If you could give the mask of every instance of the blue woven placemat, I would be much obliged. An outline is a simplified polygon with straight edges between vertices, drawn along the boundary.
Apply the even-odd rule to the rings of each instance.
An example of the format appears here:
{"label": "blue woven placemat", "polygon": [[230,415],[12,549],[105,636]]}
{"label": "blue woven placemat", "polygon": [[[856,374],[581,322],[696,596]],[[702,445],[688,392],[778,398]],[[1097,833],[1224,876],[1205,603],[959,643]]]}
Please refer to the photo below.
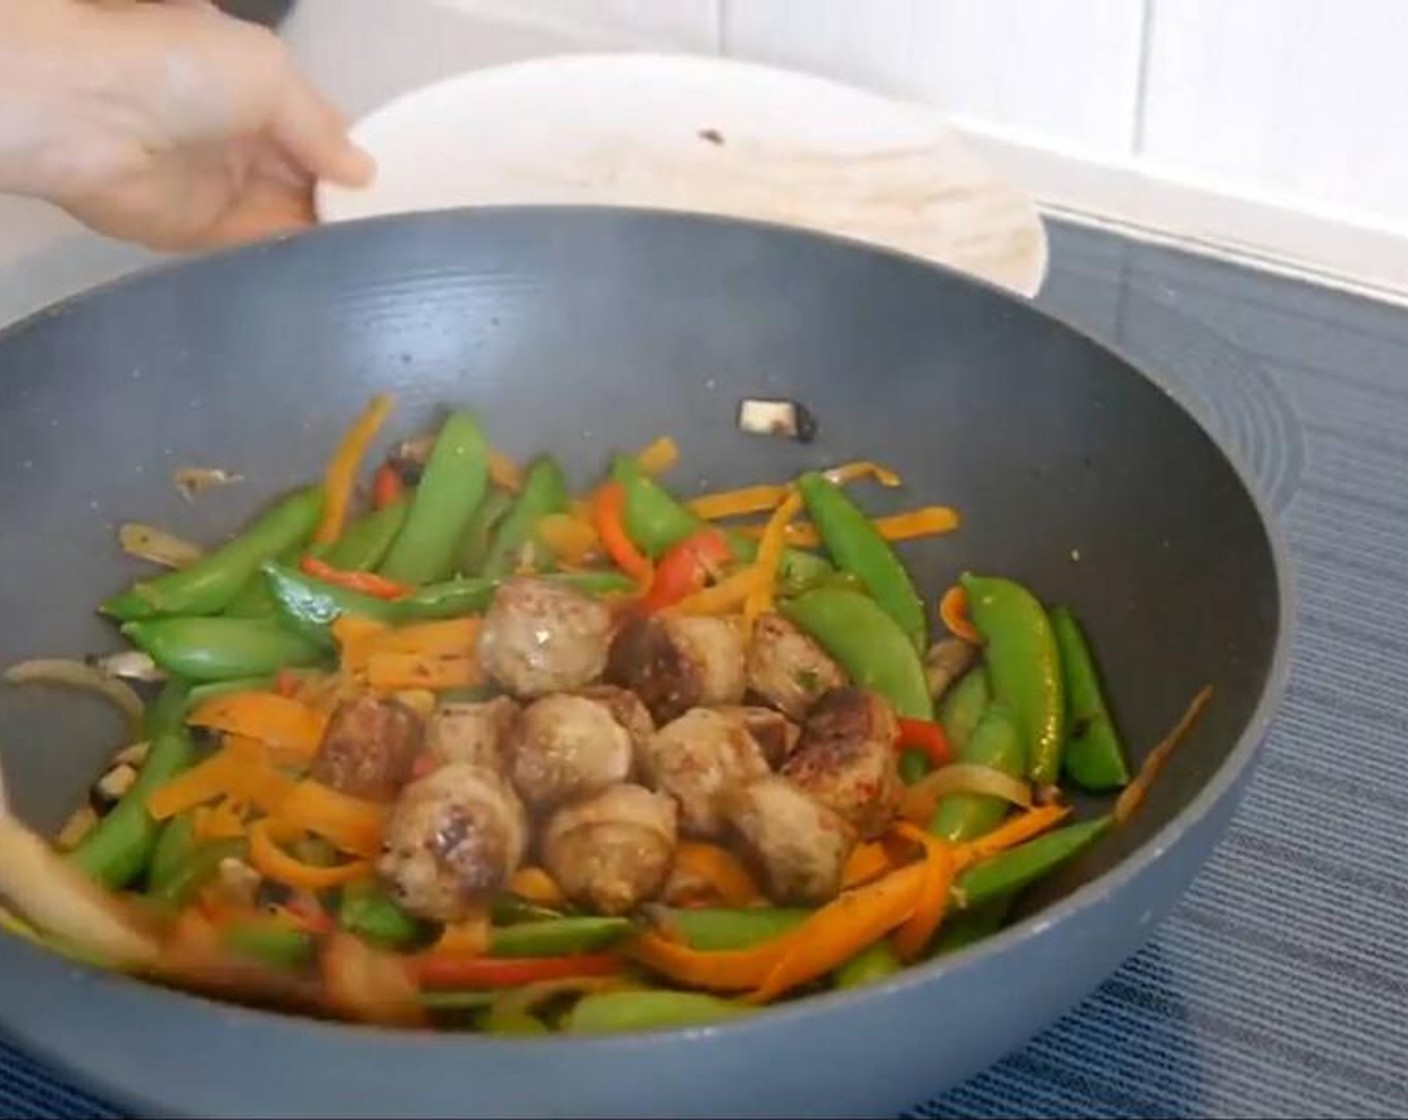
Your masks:
{"label": "blue woven placemat", "polygon": [[[1053,272],[1040,301],[1182,387],[1211,425],[1240,451],[1285,527],[1297,571],[1300,611],[1289,692],[1243,804],[1222,846],[1178,908],[1137,956],[1061,1022],[986,1072],[913,1112],[926,1117],[1402,1116],[1408,1113],[1408,797],[1401,779],[1408,729],[1408,326],[1408,312],[1092,231],[1053,227]],[[12,1050],[0,1045],[0,1115],[18,1117],[117,1116],[118,1111],[74,1089]]]}

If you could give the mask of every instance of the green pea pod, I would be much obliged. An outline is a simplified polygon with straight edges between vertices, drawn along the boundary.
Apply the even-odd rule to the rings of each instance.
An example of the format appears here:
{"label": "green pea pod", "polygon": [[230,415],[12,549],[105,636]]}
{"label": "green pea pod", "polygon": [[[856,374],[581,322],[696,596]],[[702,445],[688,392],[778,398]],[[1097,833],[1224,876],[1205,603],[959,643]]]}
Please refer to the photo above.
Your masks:
{"label": "green pea pod", "polygon": [[927,755],[921,750],[910,748],[902,751],[898,763],[899,772],[901,779],[905,785],[912,785],[917,782],[932,770],[932,765]]}
{"label": "green pea pod", "polygon": [[1027,743],[1027,775],[1040,787],[1052,786],[1059,776],[1065,725],[1065,698],[1060,659],[1051,623],[1039,601],[1022,586],[1010,580],[965,574],[961,577],[973,624],[984,639],[986,664],[994,697],[1009,707],[1021,724]]}
{"label": "green pea pod", "polygon": [[566,511],[569,497],[566,480],[561,467],[553,458],[545,456],[534,460],[526,471],[522,488],[511,510],[499,526],[483,566],[484,575],[505,577],[516,569],[524,547],[534,540],[537,524],[546,515]]}
{"label": "green pea pod", "polygon": [[135,584],[132,588],[102,603],[101,611],[124,622],[174,615],[212,615],[224,609],[256,572],[261,564],[311,536],[323,509],[324,494],[321,486],[300,490],[282,499],[237,537],[187,567]]}
{"label": "green pea pod", "polygon": [[539,1019],[529,1012],[520,1008],[501,1007],[497,1004],[491,1004],[481,1023],[481,1028],[486,1034],[511,1037],[520,1036],[538,1036],[550,1033],[550,1029]]}
{"label": "green pea pod", "polygon": [[496,928],[491,935],[489,955],[499,957],[548,957],[597,951],[615,943],[632,929],[631,921],[624,918],[581,916],[531,922]]}
{"label": "green pea pod", "polygon": [[319,645],[294,632],[275,619],[187,618],[177,617],[124,624],[122,632],[169,673],[197,681],[212,681],[272,674],[285,667],[307,666],[318,662],[325,652]]}
{"label": "green pea pod", "polygon": [[311,963],[316,950],[316,941],[312,934],[274,921],[249,920],[233,924],[225,929],[223,935],[224,943],[235,952],[282,970],[295,971]]}
{"label": "green pea pod", "polygon": [[901,717],[933,720],[933,706],[920,657],[912,642],[895,621],[870,598],[859,593],[832,589],[817,589],[778,604],[781,613],[819,643],[847,672],[856,686],[871,690],[886,698]]}
{"label": "green pea pod", "polygon": [[495,898],[490,907],[490,918],[494,926],[499,927],[527,923],[555,920],[564,917],[564,913],[560,910],[538,904],[513,894],[504,894]]}
{"label": "green pea pod", "polygon": [[[633,457],[617,456],[613,462],[612,478],[623,486],[626,495],[624,519],[627,532],[638,548],[656,558],[668,548],[705,527],[707,523],[698,518],[663,487],[641,471]],[[832,565],[813,553],[791,548],[785,549],[779,566],[778,581],[783,595],[796,595],[814,587],[836,572]],[[739,563],[749,563],[756,557],[759,542],[735,532],[725,530],[725,538]]]}
{"label": "green pea pod", "polygon": [[850,989],[878,982],[900,971],[903,967],[888,940],[879,940],[837,968],[833,978],[834,986],[838,989]]}
{"label": "green pea pod", "polygon": [[[467,577],[424,587],[393,603],[398,619],[403,622],[462,617],[481,613],[487,609],[502,580],[484,577]],[[549,574],[543,578],[569,586],[590,595],[618,594],[633,591],[635,584],[620,572],[594,571]]]}
{"label": "green pea pod", "polygon": [[959,875],[952,889],[953,902],[961,909],[972,909],[1013,894],[1064,865],[1110,828],[1111,818],[1107,816],[1052,831],[977,864]]}
{"label": "green pea pod", "polygon": [[663,918],[665,925],[680,936],[684,942],[694,949],[708,951],[749,948],[784,935],[795,929],[813,913],[809,910],[798,908],[760,908],[742,909],[682,909],[666,911]]}
{"label": "green pea pod", "polygon": [[376,882],[354,882],[343,889],[338,908],[338,923],[341,928],[387,947],[402,948],[415,944],[426,937],[428,927],[399,906],[391,896]]}
{"label": "green pea pod", "polygon": [[270,562],[263,566],[262,571],[276,604],[280,619],[301,636],[327,649],[335,647],[331,629],[333,623],[345,613],[381,622],[392,623],[400,617],[396,604],[316,579],[294,569]]}
{"label": "green pea pod", "polygon": [[742,1004],[702,993],[661,990],[620,991],[591,993],[579,1000],[563,1022],[563,1030],[573,1034],[589,1034],[696,1026],[728,1020],[748,1013],[750,1009]]}
{"label": "green pea pod", "polygon": [[[1021,777],[1025,771],[1026,751],[1020,725],[1002,705],[994,704],[989,707],[973,732],[957,750],[957,761],[985,766],[1015,777]],[[934,811],[929,827],[931,833],[951,843],[960,843],[973,840],[996,827],[1009,812],[1009,803],[999,797],[961,792],[942,798]]]}
{"label": "green pea pod", "polygon": [[195,748],[184,726],[188,685],[177,677],[169,680],[154,703],[148,707],[144,720],[144,733],[151,745],[136,780],[114,808],[88,832],[69,857],[83,871],[105,887],[117,890],[137,879],[146,868],[162,828],[147,811],[146,798],[180,772],[192,764]]}
{"label": "green pea pod", "polygon": [[883,538],[870,519],[850,498],[843,489],[818,472],[807,472],[800,476],[797,485],[826,550],[840,568],[853,573],[864,582],[874,600],[892,617],[921,654],[928,646],[928,623],[924,606],[904,565],[890,544]]}
{"label": "green pea pod", "polygon": [[[277,606],[274,595],[262,570],[257,570],[245,583],[221,613],[226,617],[239,618],[251,618],[268,617],[274,613]],[[317,546],[307,547],[302,541],[280,553],[274,562],[290,567],[296,567],[303,556],[314,551]]]}
{"label": "green pea pod", "polygon": [[468,412],[454,412],[446,419],[426,462],[404,523],[379,568],[386,577],[408,584],[420,585],[448,578],[456,567],[456,551],[474,514],[484,496],[488,483],[488,446],[474,417]]}
{"label": "green pea pod", "polygon": [[949,954],[976,943],[998,931],[1006,922],[1014,896],[1008,895],[979,906],[957,912],[941,926],[931,947],[931,955],[938,956]]}
{"label": "green pea pod", "polygon": [[191,814],[183,813],[171,819],[162,826],[147,869],[147,890],[150,895],[161,891],[172,876],[186,860],[196,845]]}
{"label": "green pea pod", "polygon": [[495,531],[514,505],[514,497],[508,492],[498,488],[491,488],[480,505],[470,523],[460,548],[460,572],[471,575],[482,575],[485,561],[489,554]]}
{"label": "green pea pod", "polygon": [[247,843],[242,839],[231,838],[206,842],[195,846],[181,863],[176,866],[158,891],[151,892],[153,900],[175,909],[182,907],[202,886],[215,876],[221,863],[227,858],[244,859],[247,854]]}
{"label": "green pea pod", "polygon": [[503,990],[470,990],[468,991],[425,991],[421,993],[421,1004],[430,1011],[449,1012],[480,1011],[487,1009],[503,996]]}
{"label": "green pea pod", "polygon": [[405,523],[410,507],[406,498],[399,498],[380,508],[366,513],[347,525],[342,534],[327,550],[322,558],[333,568],[343,571],[372,571],[381,563]]}
{"label": "green pea pod", "polygon": [[1077,619],[1068,607],[1057,606],[1049,613],[1061,660],[1071,725],[1063,756],[1064,773],[1075,783],[1092,792],[1108,791],[1126,785],[1130,778],[1126,756],[1102,690],[1093,654]]}
{"label": "green pea pod", "polygon": [[960,751],[981,720],[991,700],[990,689],[986,671],[979,666],[972,669],[948,691],[939,705],[939,720],[950,743],[956,751]]}

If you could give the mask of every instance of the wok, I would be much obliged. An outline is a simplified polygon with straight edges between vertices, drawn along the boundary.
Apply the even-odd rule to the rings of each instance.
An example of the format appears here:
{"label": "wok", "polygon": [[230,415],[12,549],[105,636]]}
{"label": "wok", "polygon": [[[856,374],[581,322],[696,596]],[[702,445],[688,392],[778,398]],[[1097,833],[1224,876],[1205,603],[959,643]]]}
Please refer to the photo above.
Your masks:
{"label": "wok", "polygon": [[[879,457],[908,479],[907,499],[951,503],[964,513],[963,530],[909,552],[929,596],[967,567],[1009,575],[1074,608],[1086,619],[1137,762],[1205,682],[1215,686],[1214,704],[1160,779],[1142,814],[1026,902],[1024,919],[979,946],[855,993],[810,998],[722,1027],[597,1039],[507,1040],[391,1033],[233,1008],[89,970],[0,935],[0,1027],[14,1041],[132,1108],[165,1114],[554,1115],[886,1114],[978,1071],[1051,1021],[1117,967],[1174,904],[1223,830],[1283,682],[1288,635],[1286,566],[1264,512],[1225,452],[1167,391],[1095,341],[995,289],[896,255],[778,228],[666,214],[564,209],[504,209],[379,219],[154,270],[61,304],[0,335],[1,657],[113,649],[114,634],[92,611],[97,599],[137,573],[118,557],[111,525],[134,516],[212,540],[280,489],[318,474],[338,433],[374,390],[397,393],[401,431],[417,430],[446,402],[473,404],[505,451],[556,450],[580,483],[602,467],[608,453],[671,431],[685,449],[679,488],[732,486],[855,457]],[[56,828],[118,736],[105,713],[70,698],[12,689],[0,697],[0,748],[17,810],[37,827]],[[796,397],[819,418],[820,436],[808,446],[738,433],[734,415],[741,396]],[[248,481],[186,505],[169,481],[180,465],[224,465]]]}

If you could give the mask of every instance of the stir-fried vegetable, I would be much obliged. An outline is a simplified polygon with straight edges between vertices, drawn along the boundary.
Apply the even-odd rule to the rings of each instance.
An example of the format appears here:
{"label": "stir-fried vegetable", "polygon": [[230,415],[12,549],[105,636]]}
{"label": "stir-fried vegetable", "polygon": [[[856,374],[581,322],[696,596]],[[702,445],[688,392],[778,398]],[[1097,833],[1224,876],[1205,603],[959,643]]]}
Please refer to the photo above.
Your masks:
{"label": "stir-fried vegetable", "polygon": [[[1066,607],[1048,611],[1031,590],[1002,577],[911,572],[894,543],[956,530],[958,513],[940,505],[875,519],[862,508],[864,485],[902,486],[900,475],[870,460],[681,501],[655,478],[679,460],[679,447],[664,436],[578,490],[549,454],[519,465],[491,449],[472,414],[459,412],[370,471],[370,502],[362,503],[361,465],[392,404],[378,397],[347,431],[318,485],[289,494],[220,548],[141,546],[176,569],[104,601],[150,677],[170,678],[153,703],[84,661],[17,665],[5,680],[53,680],[100,689],[135,719],[149,744],[130,787],[63,858],[0,810],[0,889],[20,916],[0,910],[5,929],[203,992],[389,1026],[438,1024],[496,1034],[591,1033],[718,1024],[824,985],[843,990],[878,982],[927,957],[956,951],[1002,927],[1019,892],[1074,859],[1133,808],[1208,699],[1203,692],[1107,815],[1072,822],[1060,775],[1096,793],[1126,787],[1129,773],[1087,638]],[[916,579],[929,575],[950,633],[932,648]]]}

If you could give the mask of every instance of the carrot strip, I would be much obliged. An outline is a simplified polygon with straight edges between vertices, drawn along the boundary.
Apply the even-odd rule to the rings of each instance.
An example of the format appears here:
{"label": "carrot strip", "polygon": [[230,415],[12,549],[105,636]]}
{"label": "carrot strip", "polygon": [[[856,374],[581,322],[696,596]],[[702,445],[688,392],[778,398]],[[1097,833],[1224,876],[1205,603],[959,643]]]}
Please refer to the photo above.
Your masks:
{"label": "carrot strip", "polygon": [[249,855],[252,866],[267,878],[292,886],[317,891],[339,886],[369,876],[372,872],[372,864],[366,859],[329,867],[315,866],[296,859],[282,849],[278,841],[292,838],[298,830],[278,828],[268,817],[251,824],[249,831]]}
{"label": "carrot strip", "polygon": [[372,689],[379,691],[394,691],[410,689],[422,689],[434,691],[472,687],[482,683],[483,679],[477,658],[469,655],[454,657],[429,657],[411,652],[370,652],[366,665],[367,682]]}
{"label": "carrot strip", "polygon": [[523,473],[521,468],[511,457],[491,448],[488,453],[488,467],[489,475],[494,484],[504,489],[515,493],[522,489],[523,481]]}
{"label": "carrot strip", "polygon": [[876,842],[868,842],[859,845],[854,849],[845,866],[842,879],[843,888],[850,888],[860,885],[873,879],[890,869],[891,863],[890,857],[883,844]]}
{"label": "carrot strip", "polygon": [[[686,886],[691,889],[701,885],[705,888],[704,901],[709,904],[730,907],[743,907],[755,902],[762,896],[758,884],[736,856],[718,845],[694,841],[681,841],[676,850],[673,874],[687,878]],[[692,890],[687,890],[693,896],[689,901],[696,901],[698,897]]]}
{"label": "carrot strip", "polygon": [[950,846],[922,830],[906,823],[895,827],[898,834],[919,844],[924,850],[924,875],[913,914],[896,930],[892,943],[898,957],[906,963],[915,961],[929,944],[942,921],[947,908],[952,884],[956,873],[955,862]]}
{"label": "carrot strip", "polygon": [[269,692],[249,691],[218,696],[198,705],[187,717],[188,724],[250,738],[311,758],[318,748],[327,725],[327,716],[293,698]]}
{"label": "carrot strip", "polygon": [[981,637],[970,620],[966,591],[960,584],[954,584],[944,594],[938,603],[938,615],[945,626],[954,636],[973,644],[981,644]]}
{"label": "carrot strip", "polygon": [[906,921],[914,914],[929,873],[926,862],[919,862],[893,872],[869,884],[845,892],[812,914],[802,925],[779,940],[786,946],[759,986],[745,998],[751,1003],[764,1003],[829,972]]}
{"label": "carrot strip", "polygon": [[369,446],[392,409],[392,398],[386,394],[377,394],[370,402],[342,439],[329,464],[325,476],[325,501],[323,513],[312,539],[316,543],[332,543],[341,535],[350,506],[357,470]]}
{"label": "carrot strip", "polygon": [[387,653],[404,653],[429,658],[473,656],[480,623],[478,618],[460,618],[414,624],[379,633],[370,638],[369,652],[373,655]]}
{"label": "carrot strip", "polygon": [[1033,838],[1048,830],[1067,816],[1072,811],[1068,805],[1046,805],[1037,807],[1010,818],[996,828],[982,836],[955,847],[953,853],[957,869],[960,870]]}
{"label": "carrot strip", "polygon": [[292,785],[288,793],[271,813],[279,826],[314,833],[328,840],[340,850],[359,856],[370,858],[378,854],[387,811],[382,805],[349,796],[313,780],[305,780]]}
{"label": "carrot strip", "polygon": [[641,471],[648,475],[657,476],[668,471],[676,465],[680,457],[680,451],[674,439],[667,435],[662,435],[641,450],[636,456],[636,462]]}
{"label": "carrot strip", "polygon": [[1133,780],[1118,797],[1113,812],[1114,821],[1122,825],[1141,805],[1149,789],[1175,748],[1190,731],[1212,699],[1214,689],[1208,684],[1197,694],[1167,736],[1153,748]]}
{"label": "carrot strip", "polygon": [[536,904],[549,907],[560,906],[565,900],[560,887],[550,875],[540,867],[529,866],[518,869],[512,876],[508,884],[509,892]]}
{"label": "carrot strip", "polygon": [[637,961],[652,971],[684,986],[719,991],[745,991],[760,986],[778,962],[785,947],[785,938],[779,938],[748,949],[713,951],[696,950],[649,930],[636,938],[632,952]]}
{"label": "carrot strip", "polygon": [[758,584],[749,593],[744,604],[744,623],[747,628],[761,615],[772,609],[775,583],[785,543],[785,533],[787,526],[801,511],[804,502],[799,492],[791,491],[779,505],[770,519],[762,537],[755,564],[759,571]]}

